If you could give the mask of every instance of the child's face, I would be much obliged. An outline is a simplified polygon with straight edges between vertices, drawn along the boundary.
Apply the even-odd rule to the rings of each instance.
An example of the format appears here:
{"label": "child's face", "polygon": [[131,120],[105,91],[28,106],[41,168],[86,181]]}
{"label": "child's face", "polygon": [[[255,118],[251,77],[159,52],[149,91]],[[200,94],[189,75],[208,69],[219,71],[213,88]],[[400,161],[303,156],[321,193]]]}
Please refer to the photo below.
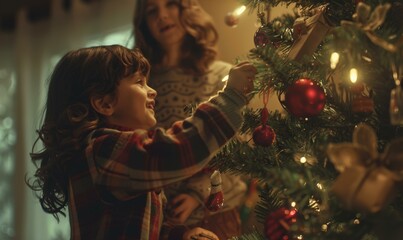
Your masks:
{"label": "child's face", "polygon": [[156,120],[154,114],[155,98],[157,94],[155,90],[151,88],[147,85],[147,78],[138,72],[137,73],[121,80],[116,92],[116,101],[113,105],[113,114],[107,118],[110,123],[135,129],[148,129],[156,125]]}
{"label": "child's face", "polygon": [[166,50],[177,44],[181,44],[184,38],[185,34],[185,30],[182,25],[180,21],[180,4],[178,0],[147,0],[146,7],[146,21],[150,32],[157,42]]}

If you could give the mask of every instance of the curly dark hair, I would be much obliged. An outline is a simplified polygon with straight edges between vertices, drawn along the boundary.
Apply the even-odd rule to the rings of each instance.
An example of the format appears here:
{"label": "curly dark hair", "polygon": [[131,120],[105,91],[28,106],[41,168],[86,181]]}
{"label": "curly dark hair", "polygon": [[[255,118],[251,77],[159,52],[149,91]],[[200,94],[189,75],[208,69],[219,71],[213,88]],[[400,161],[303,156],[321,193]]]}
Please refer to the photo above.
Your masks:
{"label": "curly dark hair", "polygon": [[[104,117],[93,109],[89,98],[109,95],[116,99],[115,92],[121,80],[139,71],[145,76],[149,76],[150,65],[138,49],[133,50],[117,45],[84,48],[68,52],[57,64],[50,78],[42,127],[37,131],[38,136],[32,148],[31,159],[37,168],[34,176],[25,180],[27,185],[35,192],[44,211],[51,214],[59,221],[58,214],[66,215],[64,210],[68,202],[68,172],[69,162],[82,154],[86,146],[86,137],[93,130],[103,125],[105,121]],[[35,150],[40,147],[38,143],[42,143],[40,150]]]}
{"label": "curly dark hair", "polygon": [[[216,59],[218,50],[217,52],[218,33],[216,29],[212,18],[200,5],[197,0],[175,0],[179,6],[180,12],[180,20],[187,34],[181,47],[181,59],[179,65],[183,70],[198,74],[205,73],[208,69],[209,65]],[[165,53],[156,40],[154,39],[149,30],[146,21],[146,4],[147,0],[137,0],[136,5],[133,22],[133,33],[135,40],[135,47],[139,48],[152,65],[161,63],[162,57]]]}

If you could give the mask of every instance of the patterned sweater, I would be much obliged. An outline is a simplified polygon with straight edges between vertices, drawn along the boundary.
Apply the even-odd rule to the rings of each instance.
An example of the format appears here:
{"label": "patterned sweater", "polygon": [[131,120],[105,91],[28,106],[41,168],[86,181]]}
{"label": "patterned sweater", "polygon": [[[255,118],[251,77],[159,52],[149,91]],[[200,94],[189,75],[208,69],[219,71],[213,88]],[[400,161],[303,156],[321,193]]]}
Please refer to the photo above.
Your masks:
{"label": "patterned sweater", "polygon": [[[166,128],[176,121],[183,119],[189,115],[184,109],[187,105],[195,104],[208,99],[222,89],[225,84],[223,79],[229,72],[232,66],[231,64],[221,61],[215,61],[210,66],[209,70],[206,74],[198,76],[187,74],[179,69],[172,68],[162,69],[152,69],[149,81],[149,85],[156,90],[158,94],[156,100],[156,117],[159,126]],[[204,206],[204,202],[209,196],[210,179],[211,171],[201,171],[192,177],[181,182],[176,183],[164,188],[165,194],[169,200],[181,193],[185,193],[191,195],[198,200],[201,204],[189,217],[186,222],[186,225],[191,225],[199,222],[204,218],[206,213]],[[246,191],[246,185],[239,177],[232,174],[222,173],[222,187],[224,195],[224,204],[223,208],[216,212],[212,212],[209,214],[216,214],[240,206],[244,198]]]}
{"label": "patterned sweater", "polygon": [[[162,239],[161,234],[163,199],[160,189],[167,185],[184,179],[198,172],[205,167],[214,153],[230,139],[234,136],[242,121],[240,110],[246,103],[245,97],[230,89],[226,89],[207,102],[200,104],[193,115],[182,122],[178,122],[169,129],[156,128],[152,131],[140,130],[132,130],[117,126],[98,129],[92,132],[88,137],[87,145],[83,150],[82,157],[76,158],[69,163],[69,209],[71,229],[71,239],[112,239],[116,240],[121,239]],[[179,239],[174,235],[171,239]]]}

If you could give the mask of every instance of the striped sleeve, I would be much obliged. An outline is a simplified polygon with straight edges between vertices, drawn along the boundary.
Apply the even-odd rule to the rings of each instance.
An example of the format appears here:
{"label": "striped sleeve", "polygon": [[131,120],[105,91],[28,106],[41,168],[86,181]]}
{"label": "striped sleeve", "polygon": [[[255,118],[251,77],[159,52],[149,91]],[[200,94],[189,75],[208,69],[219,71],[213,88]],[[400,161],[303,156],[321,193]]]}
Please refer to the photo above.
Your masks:
{"label": "striped sleeve", "polygon": [[124,132],[112,129],[104,129],[93,132],[90,138],[86,153],[91,171],[91,175],[95,184],[112,195],[116,198],[121,200],[130,199],[138,193],[158,189],[168,184],[182,180],[200,171],[210,160],[213,155],[229,140],[235,135],[242,122],[241,109],[246,103],[246,99],[240,94],[233,90],[227,88],[205,103],[200,104],[193,115],[183,121],[175,123],[171,128],[166,130],[158,128],[151,132],[140,130]]}

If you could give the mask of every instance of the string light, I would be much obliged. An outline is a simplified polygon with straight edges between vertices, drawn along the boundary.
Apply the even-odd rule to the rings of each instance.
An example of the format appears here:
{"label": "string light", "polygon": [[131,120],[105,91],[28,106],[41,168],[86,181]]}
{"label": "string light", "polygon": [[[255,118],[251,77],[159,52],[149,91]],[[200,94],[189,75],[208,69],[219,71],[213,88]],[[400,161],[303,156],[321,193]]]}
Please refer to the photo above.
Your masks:
{"label": "string light", "polygon": [[233,15],[239,16],[246,10],[246,6],[243,5],[241,6],[236,9],[235,9],[233,13],[235,14]]}
{"label": "string light", "polygon": [[318,212],[320,212],[320,206],[318,202],[314,199],[310,198],[312,199],[309,199],[309,204],[311,208]]}
{"label": "string light", "polygon": [[334,52],[331,54],[330,61],[330,65],[331,69],[335,69],[339,61],[339,59],[340,55],[336,52]]}
{"label": "string light", "polygon": [[356,83],[358,78],[358,72],[356,68],[351,68],[350,71],[350,80],[352,83]]}
{"label": "string light", "polygon": [[317,163],[317,159],[309,153],[305,152],[296,152],[294,155],[294,161],[301,164],[306,164],[313,165]]}

